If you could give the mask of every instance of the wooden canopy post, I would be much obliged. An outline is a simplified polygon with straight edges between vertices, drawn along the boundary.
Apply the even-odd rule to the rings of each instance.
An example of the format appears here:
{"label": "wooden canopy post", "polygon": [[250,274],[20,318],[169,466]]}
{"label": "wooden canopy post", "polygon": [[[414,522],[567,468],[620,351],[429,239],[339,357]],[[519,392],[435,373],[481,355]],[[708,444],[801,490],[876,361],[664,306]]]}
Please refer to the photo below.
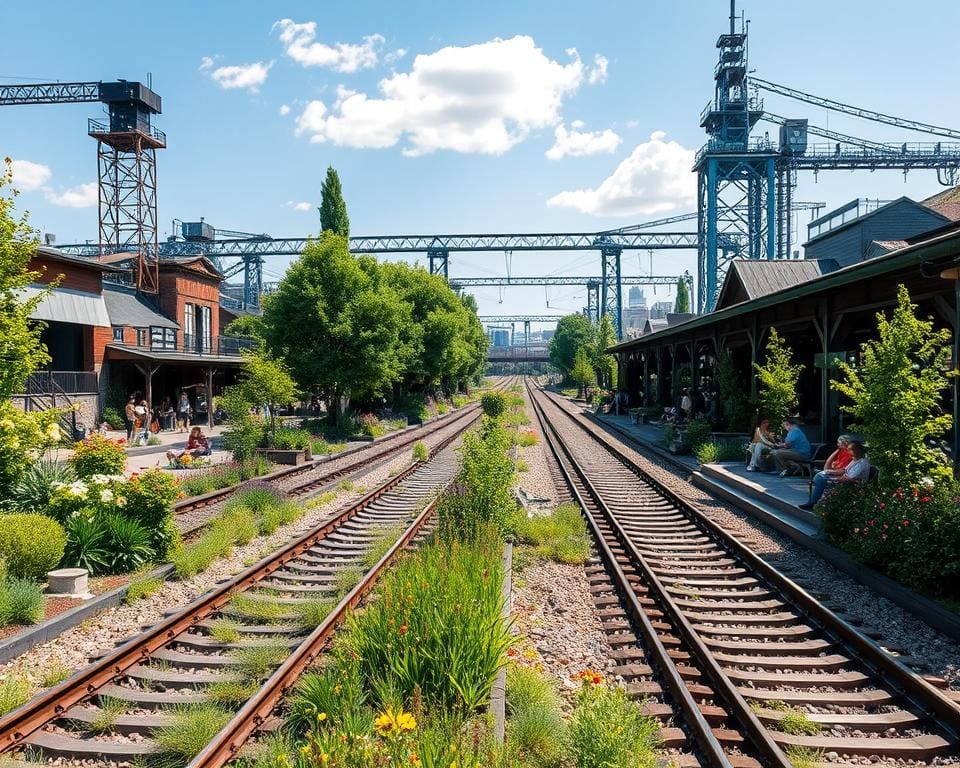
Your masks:
{"label": "wooden canopy post", "polygon": [[152,412],[153,403],[152,398],[152,379],[154,374],[158,371],[161,366],[159,363],[155,364],[147,363],[143,364],[139,363],[135,363],[136,368],[143,374],[145,381],[145,386],[144,391],[148,409],[147,420],[149,425]]}
{"label": "wooden canopy post", "polygon": [[212,429],[214,425],[213,390],[213,384],[214,368],[205,368],[203,371],[206,395],[208,423],[208,429]]}

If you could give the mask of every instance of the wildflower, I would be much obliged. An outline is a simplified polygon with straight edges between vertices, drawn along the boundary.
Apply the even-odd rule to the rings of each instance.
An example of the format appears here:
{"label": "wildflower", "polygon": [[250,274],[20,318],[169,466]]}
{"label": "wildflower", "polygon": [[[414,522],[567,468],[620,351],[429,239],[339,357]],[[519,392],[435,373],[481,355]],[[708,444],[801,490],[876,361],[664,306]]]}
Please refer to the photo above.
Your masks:
{"label": "wildflower", "polygon": [[931,497],[927,496],[925,496],[920,498],[920,502],[925,503],[927,503],[931,501]]}
{"label": "wildflower", "polygon": [[126,503],[126,499],[123,497],[118,496],[115,500],[115,505],[120,508],[124,507]]}
{"label": "wildflower", "polygon": [[324,722],[327,718],[327,714],[324,712],[318,712],[317,716],[316,717],[318,722]]}
{"label": "wildflower", "polygon": [[51,440],[55,441],[60,438],[60,432],[59,427],[56,423],[52,423],[48,425],[46,432],[46,436]]}
{"label": "wildflower", "polygon": [[105,485],[109,483],[109,478],[103,474],[98,473],[93,475],[89,478],[91,482],[96,485]]}
{"label": "wildflower", "polygon": [[854,533],[860,533],[860,528],[858,527],[856,527],[852,530],[854,530]]}
{"label": "wildflower", "polygon": [[506,653],[508,657],[516,657],[518,654],[518,650],[517,652],[516,648],[511,647],[507,649]]}
{"label": "wildflower", "polygon": [[109,503],[114,500],[113,494],[111,490],[107,489],[103,489],[100,493],[100,498],[101,502],[105,503]]}
{"label": "wildflower", "polygon": [[407,633],[409,628],[406,624],[402,624],[398,629],[398,634],[403,635]]}
{"label": "wildflower", "polygon": [[887,539],[887,535],[886,534],[882,534],[881,538],[885,541]]}
{"label": "wildflower", "polygon": [[413,752],[410,756],[410,764],[414,766],[422,766],[422,762],[418,755]]}
{"label": "wildflower", "polygon": [[308,744],[304,744],[300,749],[301,754],[305,756],[308,756],[311,752],[312,750],[310,745]]}
{"label": "wildflower", "polygon": [[903,528],[904,527],[907,527],[909,523],[909,521],[910,520],[904,519],[902,523]]}
{"label": "wildflower", "polygon": [[928,490],[932,490],[934,488],[935,484],[933,479],[929,477],[923,477],[920,481],[920,485],[924,488]]}
{"label": "wildflower", "polygon": [[879,504],[879,508],[882,510],[885,509],[886,506],[884,502],[880,502]]}
{"label": "wildflower", "polygon": [[411,713],[404,712],[402,707],[395,712],[389,707],[375,719],[374,725],[377,732],[382,736],[388,736],[405,732],[412,732],[416,727],[416,721],[414,717]]}

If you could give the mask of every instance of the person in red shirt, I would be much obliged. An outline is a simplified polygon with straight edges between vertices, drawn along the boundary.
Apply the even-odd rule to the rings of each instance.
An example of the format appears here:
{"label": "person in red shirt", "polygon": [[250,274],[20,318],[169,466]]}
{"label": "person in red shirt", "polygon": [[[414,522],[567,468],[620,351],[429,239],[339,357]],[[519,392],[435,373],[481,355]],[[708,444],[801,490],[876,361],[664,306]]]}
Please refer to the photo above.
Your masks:
{"label": "person in red shirt", "polygon": [[833,475],[838,475],[842,474],[847,465],[853,461],[853,454],[850,449],[851,439],[849,435],[840,435],[837,440],[837,448],[826,460],[823,471],[828,474]]}
{"label": "person in red shirt", "polygon": [[168,460],[172,462],[178,459],[185,454],[189,454],[195,458],[209,455],[211,451],[208,439],[202,432],[201,428],[195,426],[191,430],[184,450],[171,450],[166,453]]}

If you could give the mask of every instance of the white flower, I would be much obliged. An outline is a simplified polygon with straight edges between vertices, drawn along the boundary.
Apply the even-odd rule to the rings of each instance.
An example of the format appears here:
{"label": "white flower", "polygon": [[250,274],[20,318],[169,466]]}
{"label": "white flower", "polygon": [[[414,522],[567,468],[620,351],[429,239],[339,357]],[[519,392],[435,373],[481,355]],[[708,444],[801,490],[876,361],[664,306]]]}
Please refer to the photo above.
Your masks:
{"label": "white flower", "polygon": [[112,501],[114,497],[112,491],[105,489],[100,492],[100,500],[104,503],[108,503]]}
{"label": "white flower", "polygon": [[929,477],[924,477],[920,479],[920,484],[924,489],[930,490],[934,488],[935,484],[934,480]]}
{"label": "white flower", "polygon": [[27,457],[32,461],[36,461],[40,456],[39,450],[35,449],[29,449],[26,453]]}
{"label": "white flower", "polygon": [[90,477],[91,482],[97,485],[107,485],[110,481],[108,476],[103,474],[95,474]]}
{"label": "white flower", "polygon": [[82,481],[78,480],[71,483],[68,487],[68,491],[72,496],[82,497],[86,495],[88,491],[88,486]]}
{"label": "white flower", "polygon": [[126,482],[126,477],[122,474],[114,474],[106,476],[110,482]]}

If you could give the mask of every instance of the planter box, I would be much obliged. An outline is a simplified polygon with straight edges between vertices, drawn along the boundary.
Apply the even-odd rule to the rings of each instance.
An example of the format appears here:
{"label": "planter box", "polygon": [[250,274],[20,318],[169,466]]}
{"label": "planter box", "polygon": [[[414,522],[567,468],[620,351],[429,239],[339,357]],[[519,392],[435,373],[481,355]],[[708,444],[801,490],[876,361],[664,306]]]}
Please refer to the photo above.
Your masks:
{"label": "planter box", "polygon": [[305,463],[309,458],[308,451],[303,449],[297,450],[263,449],[256,449],[256,453],[272,463],[286,465],[299,465]]}

